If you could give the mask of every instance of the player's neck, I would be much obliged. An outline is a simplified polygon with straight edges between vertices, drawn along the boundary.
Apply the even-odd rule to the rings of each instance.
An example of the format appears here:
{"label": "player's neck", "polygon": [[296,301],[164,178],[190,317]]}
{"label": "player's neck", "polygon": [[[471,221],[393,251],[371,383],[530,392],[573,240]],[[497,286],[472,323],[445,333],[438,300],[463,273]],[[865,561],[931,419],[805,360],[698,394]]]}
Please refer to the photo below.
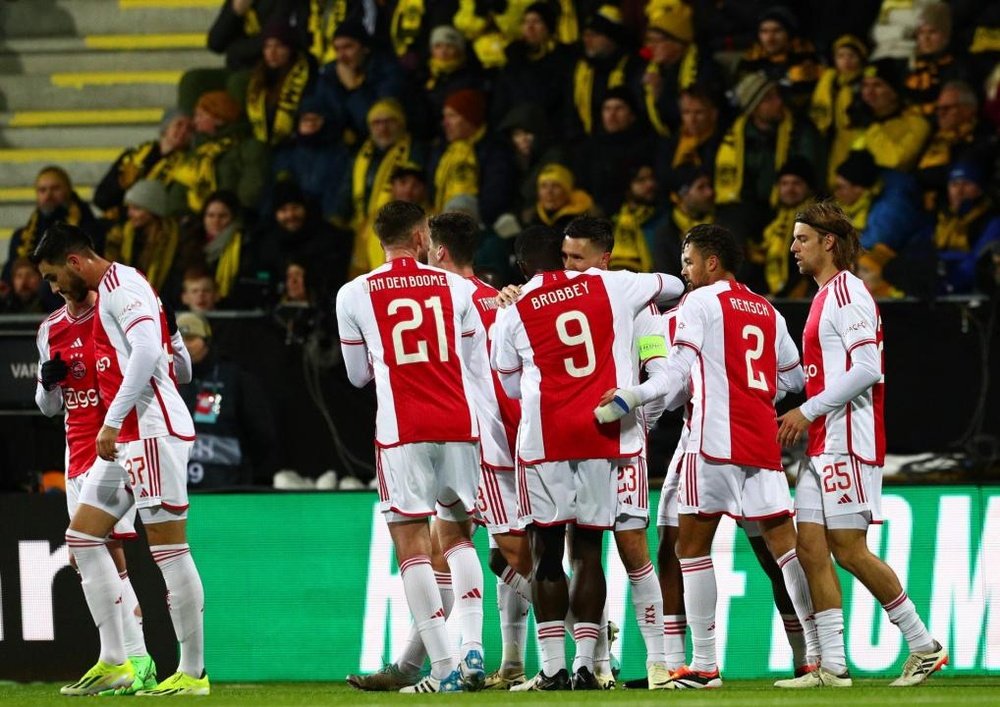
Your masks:
{"label": "player's neck", "polygon": [[835,264],[831,262],[814,275],[814,279],[820,289],[824,286],[841,271]]}
{"label": "player's neck", "polygon": [[85,313],[92,308],[96,299],[96,295],[93,291],[89,291],[87,297],[83,300],[78,302],[69,300],[66,302],[67,310],[71,316],[75,318]]}
{"label": "player's neck", "polygon": [[385,256],[386,262],[406,258],[410,258],[416,261],[419,261],[418,254],[415,248],[413,248],[406,246],[401,246],[399,247],[391,247],[385,249]]}
{"label": "player's neck", "polygon": [[100,257],[88,261],[86,269],[81,274],[85,282],[92,291],[96,291],[101,281],[113,263]]}

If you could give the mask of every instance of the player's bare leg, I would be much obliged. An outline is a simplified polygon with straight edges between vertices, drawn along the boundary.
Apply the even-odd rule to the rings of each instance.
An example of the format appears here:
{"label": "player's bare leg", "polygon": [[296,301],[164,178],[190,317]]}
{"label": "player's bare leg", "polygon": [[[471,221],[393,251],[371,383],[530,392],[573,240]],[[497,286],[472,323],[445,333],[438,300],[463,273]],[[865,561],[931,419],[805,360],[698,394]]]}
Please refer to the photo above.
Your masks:
{"label": "player's bare leg", "polygon": [[893,686],[908,686],[918,684],[948,663],[948,656],[940,644],[930,634],[891,567],[870,551],[866,541],[866,531],[858,529],[830,529],[827,534],[829,543],[837,563],[861,581],[877,600],[881,603],[891,622],[899,628],[908,644],[910,653],[901,677],[894,682]]}
{"label": "player's bare leg", "polygon": [[497,577],[496,589],[502,644],[502,655],[500,667],[486,678],[485,687],[505,689],[524,682],[524,651],[526,644],[527,617],[530,606],[530,586],[531,559],[526,534],[498,533],[490,536],[491,544],[489,555],[489,568]]}
{"label": "player's bare leg", "polygon": [[594,674],[594,653],[601,624],[601,619],[606,600],[606,583],[602,562],[603,531],[583,528],[575,526],[572,537],[572,579],[570,585],[570,604],[576,621],[573,630],[576,647],[576,653],[573,664],[573,689],[598,689]]}
{"label": "player's bare leg", "polygon": [[701,687],[720,687],[721,683],[717,663],[715,637],[715,612],[717,600],[717,588],[714,567],[710,553],[720,517],[702,516],[682,513],[679,517],[679,530],[676,552],[683,576],[685,611],[692,638],[693,652],[691,664],[676,671],[672,677],[671,686],[678,689]]}
{"label": "player's bare leg", "polygon": [[665,684],[669,679],[666,661],[663,622],[663,602],[660,587],[651,560],[645,528],[614,531],[614,535],[620,557],[629,577],[632,601],[639,629],[646,648],[646,667],[651,690],[661,683]]}
{"label": "player's bare leg", "polygon": [[687,626],[684,601],[684,588],[681,567],[676,554],[676,545],[678,538],[678,526],[660,526],[658,554],[659,581],[663,603],[665,652],[667,668],[672,672],[684,666],[686,662],[686,652],[685,639]]}
{"label": "player's bare leg", "polygon": [[452,613],[460,628],[461,640],[460,654],[462,658],[460,664],[464,685],[467,690],[477,690],[482,688],[485,677],[482,637],[484,577],[482,567],[471,539],[472,520],[458,522],[437,518],[433,525],[433,531],[450,571],[455,600]]}

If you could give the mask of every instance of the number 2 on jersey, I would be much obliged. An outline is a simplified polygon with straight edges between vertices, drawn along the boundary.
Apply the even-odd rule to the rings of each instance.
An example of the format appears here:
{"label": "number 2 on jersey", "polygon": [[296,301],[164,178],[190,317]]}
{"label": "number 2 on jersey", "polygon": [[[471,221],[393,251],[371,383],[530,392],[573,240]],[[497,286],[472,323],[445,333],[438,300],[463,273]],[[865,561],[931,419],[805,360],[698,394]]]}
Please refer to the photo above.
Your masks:
{"label": "number 2 on jersey", "polygon": [[[596,367],[596,360],[594,344],[589,323],[585,315],[576,309],[561,313],[555,320],[555,326],[560,341],[567,346],[583,346],[586,358],[582,366],[578,366],[573,356],[562,359],[569,376],[579,378],[585,377],[593,373]],[[570,322],[575,322],[579,329],[579,333],[571,334],[566,325]]]}
{"label": "number 2 on jersey", "polygon": [[439,362],[449,361],[446,331],[442,304],[440,296],[433,296],[423,302],[423,309],[417,300],[406,298],[395,299],[389,303],[387,312],[391,317],[404,310],[408,311],[410,317],[404,317],[393,326],[391,334],[396,362],[399,365],[430,362],[428,342],[422,340],[417,342],[416,350],[408,352],[404,349],[403,338],[404,332],[419,329],[424,323],[424,307],[432,312],[436,334]]}
{"label": "number 2 on jersey", "polygon": [[763,372],[755,371],[753,367],[753,362],[761,358],[764,350],[765,337],[763,332],[758,326],[752,325],[745,325],[742,331],[742,337],[746,342],[751,338],[756,339],[753,348],[747,348],[745,356],[748,388],[767,391],[768,389],[766,378]]}

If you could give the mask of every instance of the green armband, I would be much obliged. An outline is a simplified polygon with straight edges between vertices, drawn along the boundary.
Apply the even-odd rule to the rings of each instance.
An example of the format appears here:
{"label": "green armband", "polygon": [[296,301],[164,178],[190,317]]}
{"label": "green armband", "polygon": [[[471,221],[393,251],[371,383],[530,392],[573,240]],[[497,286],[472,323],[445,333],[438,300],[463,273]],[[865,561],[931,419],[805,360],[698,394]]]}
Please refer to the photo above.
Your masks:
{"label": "green armband", "polygon": [[645,362],[651,358],[660,357],[666,357],[668,353],[665,337],[653,335],[654,336],[644,336],[638,338],[638,346],[640,362]]}

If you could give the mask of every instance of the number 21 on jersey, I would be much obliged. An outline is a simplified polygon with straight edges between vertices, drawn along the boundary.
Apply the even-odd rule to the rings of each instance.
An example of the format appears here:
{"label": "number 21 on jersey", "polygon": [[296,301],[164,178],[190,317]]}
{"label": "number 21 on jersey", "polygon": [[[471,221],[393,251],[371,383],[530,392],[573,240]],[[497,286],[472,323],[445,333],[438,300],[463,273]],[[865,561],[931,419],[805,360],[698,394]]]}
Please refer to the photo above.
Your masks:
{"label": "number 21 on jersey", "polygon": [[[396,364],[401,365],[430,362],[432,353],[436,355],[434,361],[443,363],[449,361],[449,353],[443,308],[440,296],[432,296],[422,302],[409,298],[400,298],[392,300],[388,306],[387,312],[390,317],[398,317],[391,329],[391,336]],[[407,351],[404,344],[404,334],[411,331],[417,332],[420,337],[412,349]],[[425,320],[425,311],[430,313],[429,320]],[[436,342],[434,346],[428,346],[428,340]],[[428,327],[433,327],[433,332],[427,332]]]}

